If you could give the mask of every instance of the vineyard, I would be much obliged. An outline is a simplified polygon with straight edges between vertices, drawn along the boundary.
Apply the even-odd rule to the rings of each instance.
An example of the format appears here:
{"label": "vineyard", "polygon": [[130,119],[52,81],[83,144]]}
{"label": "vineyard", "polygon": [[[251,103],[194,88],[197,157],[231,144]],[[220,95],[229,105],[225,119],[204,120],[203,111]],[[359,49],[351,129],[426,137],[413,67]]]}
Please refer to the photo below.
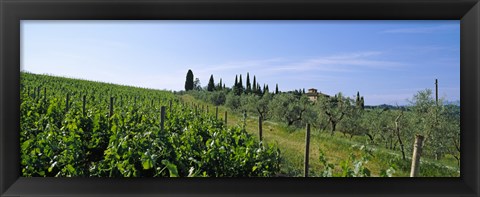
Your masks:
{"label": "vineyard", "polygon": [[[269,93],[267,85],[262,92],[242,93],[241,88],[213,88],[209,91],[201,89],[177,92],[164,91],[21,72],[20,136],[22,176],[31,177],[230,177],[265,177],[280,176],[297,177],[302,176],[329,177],[409,176],[414,138],[418,133],[427,136],[423,151],[419,176],[448,177],[458,177],[460,173],[459,107],[448,105],[436,105],[427,91],[414,95],[415,105],[395,109],[381,108],[368,108],[363,106],[363,97],[356,101],[338,94],[331,98],[320,98],[313,103],[300,91],[289,93]],[[311,131],[311,139],[306,140],[305,124]]]}
{"label": "vineyard", "polygon": [[216,177],[241,177],[274,176],[280,171],[280,150],[274,145],[261,142],[242,127],[226,125],[224,120],[213,110],[209,112],[202,110],[193,104],[183,101],[170,92],[65,78],[25,73],[21,72],[20,136],[22,176],[31,177],[44,176],[67,177]]}

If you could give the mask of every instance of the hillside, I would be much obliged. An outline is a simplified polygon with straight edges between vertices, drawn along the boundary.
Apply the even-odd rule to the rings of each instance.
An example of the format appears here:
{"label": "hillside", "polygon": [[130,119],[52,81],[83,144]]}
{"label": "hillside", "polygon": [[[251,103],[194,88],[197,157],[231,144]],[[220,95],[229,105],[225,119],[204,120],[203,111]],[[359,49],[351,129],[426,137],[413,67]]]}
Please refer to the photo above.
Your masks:
{"label": "hillside", "polygon": [[[303,176],[305,144],[305,126],[289,125],[272,117],[263,121],[263,143],[258,136],[258,114],[250,112],[246,113],[246,120],[241,110],[233,110],[226,104],[216,105],[199,98],[194,92],[175,94],[171,92],[59,77],[21,73],[21,130],[23,176],[96,176],[100,177],[175,176],[209,176],[213,177],[226,176],[283,176],[296,177]],[[331,134],[327,126],[321,127],[313,125],[311,131],[309,176],[409,176],[411,161],[411,147],[406,152],[407,158],[403,160],[398,148],[386,148],[377,140],[375,144],[365,135],[361,133],[341,131],[344,127],[340,127]],[[429,177],[459,177],[459,169],[452,155],[447,154],[438,160],[427,157],[422,158],[419,175]],[[406,146],[413,146],[413,141],[406,141]],[[390,113],[395,114],[399,109],[391,109]],[[162,119],[162,105],[165,115]],[[228,117],[225,125],[225,111]]]}

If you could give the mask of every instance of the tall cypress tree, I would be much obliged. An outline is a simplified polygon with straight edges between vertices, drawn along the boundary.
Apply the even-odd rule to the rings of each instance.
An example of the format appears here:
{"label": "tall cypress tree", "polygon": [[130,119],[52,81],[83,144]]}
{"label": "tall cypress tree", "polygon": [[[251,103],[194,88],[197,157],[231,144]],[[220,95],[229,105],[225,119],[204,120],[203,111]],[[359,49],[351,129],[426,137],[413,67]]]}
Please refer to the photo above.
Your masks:
{"label": "tall cypress tree", "polygon": [[257,82],[257,93],[258,95],[262,95],[262,92],[260,84]]}
{"label": "tall cypress tree", "polygon": [[242,76],[240,73],[239,81],[239,85],[238,83],[239,87],[239,95],[244,93],[244,88],[242,80]]}
{"label": "tall cypress tree", "polygon": [[238,89],[238,76],[236,75],[235,79],[235,83],[233,87],[232,86],[233,92],[235,95],[239,95],[238,92],[239,92]]}
{"label": "tall cypress tree", "polygon": [[250,81],[249,74],[247,71],[246,86],[246,92],[248,95],[251,91],[251,86]]}
{"label": "tall cypress tree", "polygon": [[208,91],[213,91],[215,90],[215,86],[214,81],[213,74],[212,74],[209,80],[209,82],[207,88]]}
{"label": "tall cypress tree", "polygon": [[278,82],[276,85],[275,94],[278,94]]}
{"label": "tall cypress tree", "polygon": [[189,69],[186,76],[185,87],[185,91],[193,90],[194,84],[194,77],[193,72]]}
{"label": "tall cypress tree", "polygon": [[359,91],[357,91],[356,101],[356,105],[357,107],[361,107],[361,103]]}
{"label": "tall cypress tree", "polygon": [[253,81],[253,85],[252,92],[256,94],[257,94],[258,90],[257,92],[257,87],[256,76],[254,75]]}
{"label": "tall cypress tree", "polygon": [[217,90],[222,90],[222,78],[220,78],[220,80],[218,84]]}
{"label": "tall cypress tree", "polygon": [[362,109],[364,109],[364,97],[362,96],[360,100],[361,105],[360,103],[361,110]]}
{"label": "tall cypress tree", "polygon": [[235,80],[234,87],[238,87],[238,79],[236,74]]}

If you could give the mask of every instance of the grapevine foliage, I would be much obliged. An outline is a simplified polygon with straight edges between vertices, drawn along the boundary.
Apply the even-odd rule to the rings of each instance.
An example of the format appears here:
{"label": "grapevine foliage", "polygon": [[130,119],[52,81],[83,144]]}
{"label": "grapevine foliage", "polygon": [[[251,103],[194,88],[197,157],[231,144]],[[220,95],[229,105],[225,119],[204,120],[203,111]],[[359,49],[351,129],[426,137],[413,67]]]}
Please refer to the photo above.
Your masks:
{"label": "grapevine foliage", "polygon": [[[228,128],[223,121],[215,118],[214,114],[199,113],[180,101],[170,92],[131,87],[27,73],[21,72],[21,97],[20,116],[21,167],[23,176],[90,177],[188,177],[198,176],[219,177],[240,177],[273,176],[279,172],[280,150],[272,144],[264,144],[239,127]],[[164,130],[161,129],[161,105],[166,107]],[[110,114],[110,100],[113,96],[113,114]]]}

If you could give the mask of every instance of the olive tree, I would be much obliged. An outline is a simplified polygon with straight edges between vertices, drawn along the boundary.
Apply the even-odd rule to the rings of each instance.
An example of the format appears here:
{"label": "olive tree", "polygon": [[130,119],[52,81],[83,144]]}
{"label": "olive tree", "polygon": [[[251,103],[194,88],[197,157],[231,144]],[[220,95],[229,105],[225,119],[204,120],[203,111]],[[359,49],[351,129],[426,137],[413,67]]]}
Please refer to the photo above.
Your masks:
{"label": "olive tree", "polygon": [[442,114],[445,119],[446,123],[445,127],[446,131],[446,138],[448,139],[449,145],[447,148],[446,153],[447,153],[453,156],[457,161],[458,166],[460,166],[460,112],[460,108],[459,106],[451,105],[446,105]]}
{"label": "olive tree", "polygon": [[310,108],[312,104],[306,96],[302,96],[298,97],[290,93],[280,93],[282,94],[275,95],[269,105],[272,112],[272,116],[278,120],[285,122],[289,126],[296,124],[299,126],[303,118],[304,113]]}
{"label": "olive tree", "polygon": [[432,95],[432,91],[429,89],[425,89],[415,94],[410,102],[411,104],[411,109],[415,117],[411,119],[411,124],[417,131],[415,132],[425,136],[424,145],[424,153],[437,159],[439,159],[445,155],[452,148],[459,147],[459,131],[460,133],[459,124],[459,116],[455,116],[454,114],[449,114],[449,109],[443,105],[443,99],[436,103]]}
{"label": "olive tree", "polygon": [[260,116],[262,120],[266,120],[270,112],[270,103],[273,98],[273,94],[271,94],[267,92],[262,96],[251,94],[243,94],[241,97],[241,103],[243,108],[249,112],[255,113],[259,115]]}
{"label": "olive tree", "polygon": [[350,139],[351,138],[356,135],[363,135],[366,131],[365,125],[363,124],[362,119],[363,121],[364,111],[360,107],[354,106],[350,106],[348,110],[346,110],[343,120],[338,124],[339,130],[345,135],[350,135]]}
{"label": "olive tree", "polygon": [[226,98],[225,105],[231,109],[237,111],[235,110],[239,110],[241,106],[241,101],[240,96],[234,95],[236,94],[232,91],[226,95]]}
{"label": "olive tree", "polygon": [[337,124],[341,121],[351,108],[353,100],[346,98],[340,93],[338,93],[338,94],[331,98],[327,97],[319,96],[315,106],[326,116],[331,127],[331,135],[333,135],[336,130],[336,128]]}

